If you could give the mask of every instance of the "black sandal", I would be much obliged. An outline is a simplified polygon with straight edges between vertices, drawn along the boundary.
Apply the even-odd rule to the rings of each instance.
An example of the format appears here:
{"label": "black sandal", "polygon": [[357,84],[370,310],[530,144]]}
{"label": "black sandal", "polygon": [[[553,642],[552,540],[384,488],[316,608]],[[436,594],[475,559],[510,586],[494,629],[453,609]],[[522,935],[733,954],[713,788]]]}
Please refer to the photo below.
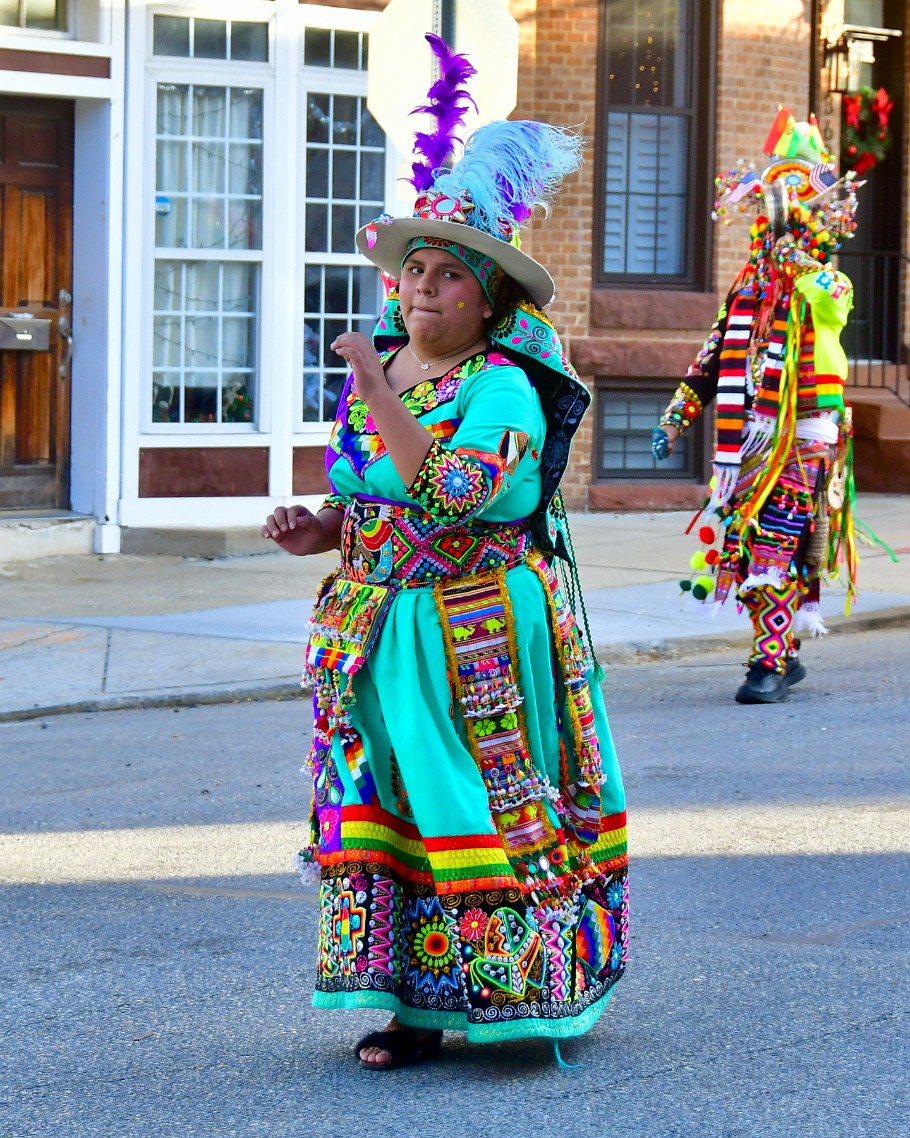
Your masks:
{"label": "black sandal", "polygon": [[375,1047],[388,1052],[392,1058],[386,1062],[371,1062],[360,1059],[361,1067],[368,1070],[388,1070],[408,1066],[437,1056],[441,1048],[443,1034],[441,1030],[434,1031],[424,1038],[419,1038],[410,1031],[405,1028],[392,1031],[378,1031],[370,1033],[361,1039],[355,1046],[355,1055],[360,1058],[360,1053],[364,1048]]}

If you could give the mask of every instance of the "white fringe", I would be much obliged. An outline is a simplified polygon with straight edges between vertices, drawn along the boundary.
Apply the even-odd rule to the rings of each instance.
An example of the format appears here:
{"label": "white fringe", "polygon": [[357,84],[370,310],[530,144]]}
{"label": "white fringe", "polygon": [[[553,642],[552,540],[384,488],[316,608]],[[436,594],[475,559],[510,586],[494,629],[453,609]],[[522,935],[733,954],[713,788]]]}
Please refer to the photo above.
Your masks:
{"label": "white fringe", "polygon": [[748,575],[738,590],[739,594],[743,595],[751,591],[768,586],[780,588],[787,578],[784,572],[777,567],[770,567],[762,572]]}
{"label": "white fringe", "polygon": [[740,464],[731,464],[714,462],[712,470],[714,485],[709,499],[704,509],[704,514],[710,514],[716,509],[726,504],[732,495],[738,479],[740,470]]}
{"label": "white fringe", "polygon": [[768,417],[758,417],[747,423],[746,434],[742,449],[743,458],[767,449],[770,445],[774,427],[774,420]]}
{"label": "white fringe", "polygon": [[811,602],[802,606],[796,611],[793,622],[793,630],[795,634],[803,633],[812,638],[827,634],[829,630],[824,623],[818,602]]}

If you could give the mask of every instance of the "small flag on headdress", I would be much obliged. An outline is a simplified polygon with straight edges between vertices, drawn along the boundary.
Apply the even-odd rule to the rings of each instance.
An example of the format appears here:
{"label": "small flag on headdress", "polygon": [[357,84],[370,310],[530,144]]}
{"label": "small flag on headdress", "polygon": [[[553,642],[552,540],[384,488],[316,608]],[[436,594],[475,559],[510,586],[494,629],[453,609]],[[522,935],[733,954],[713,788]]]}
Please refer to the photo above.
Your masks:
{"label": "small flag on headdress", "polygon": [[777,114],[768,135],[763,148],[763,152],[768,155],[788,156],[789,146],[795,131],[796,121],[791,111],[783,105],[779,105]]}
{"label": "small flag on headdress", "polygon": [[833,163],[821,162],[814,165],[809,173],[809,184],[816,193],[821,193],[831,188],[836,182],[835,168]]}

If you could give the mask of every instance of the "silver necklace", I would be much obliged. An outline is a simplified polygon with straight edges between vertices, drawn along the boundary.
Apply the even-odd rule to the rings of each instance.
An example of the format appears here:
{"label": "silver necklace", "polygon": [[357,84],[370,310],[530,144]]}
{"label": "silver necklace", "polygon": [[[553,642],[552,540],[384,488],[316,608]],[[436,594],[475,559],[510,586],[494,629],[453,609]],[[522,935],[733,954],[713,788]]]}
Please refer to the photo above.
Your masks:
{"label": "silver necklace", "polygon": [[421,361],[413,350],[408,341],[407,346],[410,353],[418,364],[422,371],[426,371],[433,367],[438,365],[461,354],[460,351],[435,361],[425,362]]}

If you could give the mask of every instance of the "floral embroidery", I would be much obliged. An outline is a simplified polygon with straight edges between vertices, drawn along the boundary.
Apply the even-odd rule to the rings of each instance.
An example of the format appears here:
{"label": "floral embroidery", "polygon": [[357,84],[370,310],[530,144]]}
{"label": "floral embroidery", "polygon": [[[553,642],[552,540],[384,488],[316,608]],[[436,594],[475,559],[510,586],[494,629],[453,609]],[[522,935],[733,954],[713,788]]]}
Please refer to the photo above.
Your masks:
{"label": "floral embroidery", "polygon": [[459,923],[459,934],[465,940],[471,942],[479,941],[483,938],[488,922],[488,915],[480,908],[471,908],[466,910]]}
{"label": "floral embroidery", "polygon": [[407,494],[421,503],[431,514],[457,517],[477,513],[500,489],[505,472],[505,465],[499,455],[465,449],[449,450],[434,440],[412,485]]}
{"label": "floral embroidery", "polygon": [[624,900],[623,886],[621,882],[614,882],[608,887],[606,895],[609,909],[618,909],[622,907]]}

